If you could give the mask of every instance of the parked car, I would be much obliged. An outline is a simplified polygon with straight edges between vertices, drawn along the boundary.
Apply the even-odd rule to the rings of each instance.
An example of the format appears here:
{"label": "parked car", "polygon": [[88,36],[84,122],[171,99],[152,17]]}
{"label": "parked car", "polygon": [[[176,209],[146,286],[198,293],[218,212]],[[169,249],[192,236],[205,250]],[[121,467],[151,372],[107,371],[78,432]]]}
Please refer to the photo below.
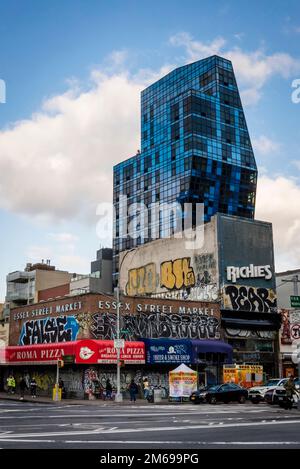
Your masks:
{"label": "parked car", "polygon": [[[287,401],[286,390],[283,385],[279,386],[274,389],[274,403],[279,404],[279,406],[283,407],[287,405]],[[293,400],[294,401],[294,405],[297,406],[298,399],[300,391],[300,379],[298,378],[296,379],[295,380],[295,385],[296,389],[298,392],[298,398],[296,395]]]}
{"label": "parked car", "polygon": [[202,402],[206,402],[212,404],[216,404],[217,402],[221,402],[228,403],[232,401],[236,401],[240,403],[245,403],[248,396],[248,390],[233,383],[224,383],[226,384],[211,386],[195,392],[190,396],[190,399],[194,404],[198,404]]}
{"label": "parked car", "polygon": [[[278,386],[280,386],[284,384],[288,379],[289,378],[278,378],[276,379],[272,379],[268,380],[268,382],[262,386],[258,386],[252,387],[248,390],[248,396],[251,401],[253,404],[257,404],[262,401],[264,400],[266,392],[273,390]],[[269,393],[268,398],[270,395]]]}

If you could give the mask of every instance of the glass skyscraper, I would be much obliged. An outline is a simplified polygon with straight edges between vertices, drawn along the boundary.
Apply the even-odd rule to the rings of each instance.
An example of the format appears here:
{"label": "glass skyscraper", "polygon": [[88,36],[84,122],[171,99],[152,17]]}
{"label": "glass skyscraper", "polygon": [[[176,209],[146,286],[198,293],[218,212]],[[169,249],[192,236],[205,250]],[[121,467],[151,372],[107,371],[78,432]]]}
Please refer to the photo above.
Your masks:
{"label": "glass skyscraper", "polygon": [[[148,207],[154,202],[204,203],[204,219],[206,223],[217,212],[254,219],[257,172],[257,168],[235,77],[231,61],[217,56],[213,56],[176,69],[147,88],[141,94],[141,152],[114,167],[114,202],[116,217],[114,222],[113,261],[113,271],[115,278],[118,273],[119,253],[152,240],[150,234],[134,239],[120,235],[130,218],[126,211],[122,210],[122,196],[126,196],[128,205],[142,202]],[[158,237],[164,237],[163,221],[158,219]],[[154,220],[149,219],[149,229]]]}

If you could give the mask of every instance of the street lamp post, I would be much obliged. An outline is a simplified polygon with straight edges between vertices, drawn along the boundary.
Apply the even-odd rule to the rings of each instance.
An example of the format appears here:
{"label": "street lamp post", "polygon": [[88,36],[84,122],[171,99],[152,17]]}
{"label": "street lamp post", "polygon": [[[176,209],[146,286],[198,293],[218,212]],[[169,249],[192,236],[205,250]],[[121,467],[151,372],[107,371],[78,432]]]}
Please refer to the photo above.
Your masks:
{"label": "street lamp post", "polygon": [[120,293],[119,286],[117,286],[115,290],[116,291],[117,307],[117,322],[116,326],[117,341],[117,345],[116,349],[117,353],[117,393],[115,397],[115,401],[118,402],[122,402],[123,398],[121,391],[120,374],[120,348],[119,344],[120,336]]}

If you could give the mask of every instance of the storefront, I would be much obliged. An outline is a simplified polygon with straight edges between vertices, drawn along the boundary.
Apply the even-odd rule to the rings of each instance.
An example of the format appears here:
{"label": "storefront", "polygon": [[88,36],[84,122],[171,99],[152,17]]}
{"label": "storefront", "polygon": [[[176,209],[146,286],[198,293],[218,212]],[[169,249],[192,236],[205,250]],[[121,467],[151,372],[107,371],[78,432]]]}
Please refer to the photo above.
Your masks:
{"label": "storefront", "polygon": [[[75,296],[67,296],[56,300],[48,301],[13,309],[10,318],[10,326],[9,347],[17,347],[16,351],[25,353],[28,347],[46,346],[47,350],[61,350],[71,344],[87,341],[84,359],[78,356],[78,350],[65,350],[64,357],[65,365],[60,371],[60,375],[64,382],[70,396],[84,396],[92,380],[97,389],[103,389],[108,378],[116,387],[116,360],[105,348],[105,344],[117,337],[117,303],[114,297],[100,294],[84,294]],[[214,344],[220,343],[221,333],[221,321],[219,304],[215,302],[186,301],[122,296],[120,304],[120,336],[127,343],[141,342],[143,339],[171,341],[180,341],[181,348],[187,340],[190,348],[196,350],[191,340]],[[121,387],[125,394],[132,378],[142,387],[143,377],[147,376],[151,385],[163,387],[167,392],[169,367],[187,361],[200,370],[202,366],[201,359],[197,360],[192,358],[190,362],[178,354],[177,361],[164,360],[159,361],[127,359],[126,355],[121,359],[124,364],[121,368]],[[52,361],[34,359],[23,360],[22,366],[11,359],[11,365],[5,368],[15,367],[19,376],[24,371],[29,376],[34,372],[37,380],[44,394],[50,394],[55,380],[55,365],[57,357]],[[97,342],[101,343],[104,349],[99,348],[95,351],[92,345]],[[219,363],[212,361],[211,365],[214,366]]]}
{"label": "storefront", "polygon": [[[6,370],[5,377],[12,373],[18,383],[22,375],[29,382],[30,378],[35,377],[40,395],[51,395],[56,378],[56,369],[58,360],[62,360],[65,364],[60,370],[59,374],[64,383],[67,397],[87,398],[89,394],[93,394],[97,397],[102,397],[102,392],[105,387],[106,380],[109,378],[114,386],[116,373],[117,353],[113,341],[82,340],[78,341],[54,344],[46,344],[26,346],[11,346],[6,348]],[[135,377],[137,368],[145,364],[145,346],[143,342],[125,342],[125,346],[120,352],[120,359],[126,370],[126,374]],[[124,377],[123,371],[122,374],[123,391],[126,391],[126,385],[128,381],[128,376]]]}
{"label": "storefront", "polygon": [[185,364],[189,366],[193,369],[198,372],[198,381],[203,384],[210,385],[222,382],[222,373],[223,365],[232,363],[232,346],[219,340],[183,339],[141,339],[145,342],[146,348],[146,363],[151,370],[160,369],[162,379],[165,383],[169,371],[173,369],[176,364]]}

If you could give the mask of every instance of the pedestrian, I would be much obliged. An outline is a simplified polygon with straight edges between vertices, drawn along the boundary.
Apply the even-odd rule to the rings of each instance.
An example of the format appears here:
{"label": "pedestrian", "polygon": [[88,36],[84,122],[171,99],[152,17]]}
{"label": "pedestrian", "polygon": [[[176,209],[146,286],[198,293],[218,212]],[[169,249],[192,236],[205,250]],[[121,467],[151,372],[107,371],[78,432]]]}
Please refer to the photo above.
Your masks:
{"label": "pedestrian", "polygon": [[25,390],[27,387],[26,381],[24,377],[22,377],[19,384],[20,390],[20,400],[23,400],[24,398]]}
{"label": "pedestrian", "polygon": [[284,386],[286,390],[287,403],[286,407],[289,409],[291,409],[293,404],[293,395],[297,393],[293,376],[291,375],[288,380],[284,385]]}
{"label": "pedestrian", "polygon": [[34,377],[33,377],[30,382],[30,389],[32,398],[36,398],[38,396],[36,395],[37,389],[37,383]]}
{"label": "pedestrian", "polygon": [[107,379],[106,384],[106,390],[105,388],[106,392],[105,399],[106,401],[106,398],[110,398],[108,399],[112,400],[112,386],[109,379]]}
{"label": "pedestrian", "polygon": [[147,400],[149,396],[149,382],[147,377],[145,377],[143,381],[144,395],[144,399],[146,399]]}
{"label": "pedestrian", "polygon": [[15,379],[12,374],[10,374],[7,379],[7,390],[8,394],[14,394],[15,392],[16,384]]}
{"label": "pedestrian", "polygon": [[205,384],[202,380],[199,384],[199,386],[198,390],[202,390],[205,389]]}
{"label": "pedestrian", "polygon": [[59,382],[59,389],[61,389],[61,397],[62,399],[66,397],[66,390],[64,384],[64,382],[60,377]]}
{"label": "pedestrian", "polygon": [[136,395],[138,392],[138,387],[134,380],[135,379],[132,379],[130,385],[129,384],[130,401],[136,402]]}

